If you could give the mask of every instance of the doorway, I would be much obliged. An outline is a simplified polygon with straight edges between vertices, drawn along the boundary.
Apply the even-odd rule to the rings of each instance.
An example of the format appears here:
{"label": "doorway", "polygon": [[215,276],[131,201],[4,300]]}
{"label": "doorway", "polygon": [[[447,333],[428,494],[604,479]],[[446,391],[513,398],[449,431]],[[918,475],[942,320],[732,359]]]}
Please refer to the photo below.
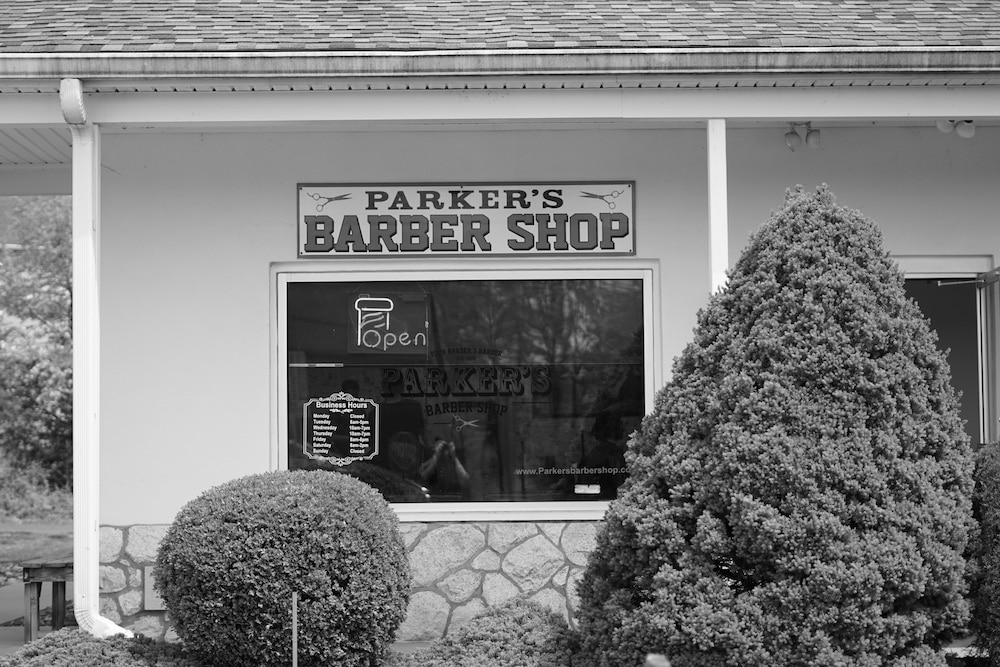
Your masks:
{"label": "doorway", "polygon": [[960,409],[973,449],[978,449],[983,441],[982,427],[980,351],[980,336],[978,314],[979,306],[976,281],[969,279],[908,279],[904,280],[907,295],[914,299],[937,333],[939,348],[948,352],[947,360],[951,368],[952,384],[960,394]]}

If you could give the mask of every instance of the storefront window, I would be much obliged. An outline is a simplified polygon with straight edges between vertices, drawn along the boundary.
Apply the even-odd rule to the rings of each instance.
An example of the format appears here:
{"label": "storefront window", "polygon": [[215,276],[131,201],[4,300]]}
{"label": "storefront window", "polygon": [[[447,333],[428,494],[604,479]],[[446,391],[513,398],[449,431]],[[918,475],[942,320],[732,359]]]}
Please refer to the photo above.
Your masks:
{"label": "storefront window", "polygon": [[447,280],[392,280],[390,276],[360,281],[335,279],[351,275],[288,274],[280,293],[282,372],[286,373],[284,434],[289,469],[327,469],[349,473],[376,487],[390,502],[589,501],[613,498],[624,477],[626,440],[645,412],[648,390],[645,366],[649,343],[645,317],[650,277],[641,271],[535,277],[527,274]]}

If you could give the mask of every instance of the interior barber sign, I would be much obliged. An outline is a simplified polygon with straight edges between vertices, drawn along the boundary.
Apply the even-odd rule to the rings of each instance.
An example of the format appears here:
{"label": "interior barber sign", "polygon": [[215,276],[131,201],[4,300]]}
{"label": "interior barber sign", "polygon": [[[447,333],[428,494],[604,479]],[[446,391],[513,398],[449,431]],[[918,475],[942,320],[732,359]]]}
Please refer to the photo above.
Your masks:
{"label": "interior barber sign", "polygon": [[298,256],[303,257],[367,256],[439,254],[635,254],[634,182],[504,184],[500,183],[387,185],[383,184],[298,184]]}

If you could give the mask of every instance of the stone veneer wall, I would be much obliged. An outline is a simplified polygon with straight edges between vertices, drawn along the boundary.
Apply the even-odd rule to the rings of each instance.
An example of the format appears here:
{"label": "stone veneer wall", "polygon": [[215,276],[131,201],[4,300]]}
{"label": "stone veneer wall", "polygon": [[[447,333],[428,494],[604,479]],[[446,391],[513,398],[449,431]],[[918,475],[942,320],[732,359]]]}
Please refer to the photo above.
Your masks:
{"label": "stone veneer wall", "polygon": [[[408,550],[413,577],[408,615],[396,636],[399,641],[423,641],[436,639],[463,624],[480,612],[519,595],[527,596],[564,615],[572,623],[577,603],[576,590],[587,559],[595,546],[597,522],[485,522],[481,523],[400,523],[400,530]],[[100,571],[101,615],[152,638],[176,639],[148,577],[155,561],[157,548],[168,527],[164,525],[135,525],[122,527],[105,526],[101,528]]]}

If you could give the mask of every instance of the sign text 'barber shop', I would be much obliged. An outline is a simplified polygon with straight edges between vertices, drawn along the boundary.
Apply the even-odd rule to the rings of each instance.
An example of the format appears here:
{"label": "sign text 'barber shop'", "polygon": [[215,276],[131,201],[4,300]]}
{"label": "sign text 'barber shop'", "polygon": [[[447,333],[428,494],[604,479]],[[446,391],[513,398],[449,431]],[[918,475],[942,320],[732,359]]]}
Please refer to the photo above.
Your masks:
{"label": "sign text 'barber shop'", "polygon": [[298,184],[298,257],[377,256],[435,254],[635,254],[634,205],[634,182],[592,182],[582,183],[365,185],[361,184]]}

